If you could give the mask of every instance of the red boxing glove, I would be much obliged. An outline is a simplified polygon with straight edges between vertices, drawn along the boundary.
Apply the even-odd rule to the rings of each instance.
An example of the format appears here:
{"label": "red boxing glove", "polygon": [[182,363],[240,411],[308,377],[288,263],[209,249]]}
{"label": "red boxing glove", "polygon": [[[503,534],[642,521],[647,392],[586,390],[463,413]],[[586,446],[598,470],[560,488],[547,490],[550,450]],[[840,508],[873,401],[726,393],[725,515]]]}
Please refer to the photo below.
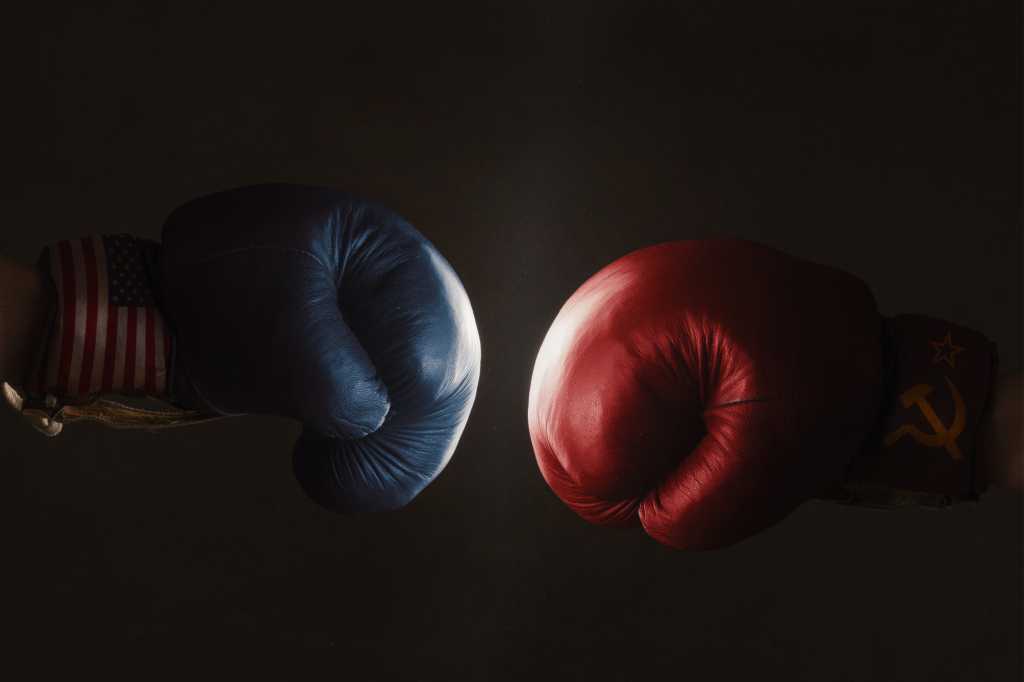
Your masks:
{"label": "red boxing glove", "polygon": [[532,442],[542,475],[556,494],[583,518],[602,525],[641,525],[656,540],[677,548],[712,548],[732,544],[777,522],[808,498],[820,497],[868,505],[943,504],[976,496],[982,484],[973,477],[973,438],[988,396],[995,359],[994,345],[976,332],[934,319],[906,316],[883,320],[868,286],[848,273],[788,256],[765,246],[739,240],[672,242],[630,253],[594,275],[566,302],[544,340],[532,376],[528,418]]}

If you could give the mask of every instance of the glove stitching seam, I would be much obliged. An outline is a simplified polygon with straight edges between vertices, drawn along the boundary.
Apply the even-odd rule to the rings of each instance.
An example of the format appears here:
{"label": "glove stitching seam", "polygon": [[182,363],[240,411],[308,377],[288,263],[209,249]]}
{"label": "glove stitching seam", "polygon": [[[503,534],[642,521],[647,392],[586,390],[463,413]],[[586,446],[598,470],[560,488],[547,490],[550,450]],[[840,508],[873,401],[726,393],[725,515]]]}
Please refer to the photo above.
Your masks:
{"label": "glove stitching seam", "polygon": [[237,248],[219,252],[200,260],[190,261],[187,265],[192,266],[208,264],[222,258],[251,251],[266,250],[270,250],[295,253],[306,256],[312,259],[320,266],[328,270],[331,269],[320,258],[310,251],[293,247],[287,247],[267,245],[257,245]]}

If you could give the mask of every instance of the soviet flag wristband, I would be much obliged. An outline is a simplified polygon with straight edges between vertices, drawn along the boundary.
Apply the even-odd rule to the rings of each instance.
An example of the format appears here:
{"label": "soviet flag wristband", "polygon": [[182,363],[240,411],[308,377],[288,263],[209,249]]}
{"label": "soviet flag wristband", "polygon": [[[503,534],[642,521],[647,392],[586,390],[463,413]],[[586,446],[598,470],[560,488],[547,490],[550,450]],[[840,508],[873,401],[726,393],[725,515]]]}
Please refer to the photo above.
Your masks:
{"label": "soviet flag wristband", "polygon": [[883,320],[884,373],[885,379],[882,414],[877,431],[869,438],[863,451],[851,461],[842,483],[824,497],[859,506],[891,507],[904,506],[943,507],[957,502],[975,500],[987,487],[978,468],[978,435],[989,404],[998,360],[996,345],[979,332],[945,321],[920,315],[901,315]]}

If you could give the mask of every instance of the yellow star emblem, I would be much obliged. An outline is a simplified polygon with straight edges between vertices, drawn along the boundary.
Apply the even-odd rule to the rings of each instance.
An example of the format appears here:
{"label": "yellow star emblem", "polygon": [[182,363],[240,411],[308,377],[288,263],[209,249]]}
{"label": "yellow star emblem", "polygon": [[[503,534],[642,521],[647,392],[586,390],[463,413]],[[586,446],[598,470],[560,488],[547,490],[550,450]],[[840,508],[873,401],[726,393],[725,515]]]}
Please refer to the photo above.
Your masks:
{"label": "yellow star emblem", "polygon": [[955,360],[957,355],[965,350],[965,348],[954,344],[951,339],[951,332],[947,331],[945,338],[938,341],[929,341],[935,352],[933,359],[933,363],[938,364],[943,361],[951,367],[955,367]]}

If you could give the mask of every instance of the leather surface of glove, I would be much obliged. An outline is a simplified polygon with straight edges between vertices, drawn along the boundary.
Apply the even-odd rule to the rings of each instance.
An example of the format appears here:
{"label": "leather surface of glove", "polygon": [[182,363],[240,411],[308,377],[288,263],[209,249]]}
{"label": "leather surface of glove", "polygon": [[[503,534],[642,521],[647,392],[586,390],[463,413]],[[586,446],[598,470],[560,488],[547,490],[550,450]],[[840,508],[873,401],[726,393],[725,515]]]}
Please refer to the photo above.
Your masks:
{"label": "leather surface of glove", "polygon": [[[781,520],[802,502],[843,484],[861,453],[876,448],[896,384],[888,379],[886,327],[869,287],[853,275],[741,239],[665,243],[628,254],[594,274],[565,302],[545,338],[534,365],[527,418],[537,462],[545,481],[570,508],[591,522],[608,525],[641,525],[654,539],[679,549],[728,546]],[[988,385],[982,380],[975,393],[983,395]],[[873,483],[889,484],[883,472]]]}
{"label": "leather surface of glove", "polygon": [[[268,183],[196,198],[173,211],[164,225],[161,245],[123,235],[64,242],[50,249],[47,256],[59,289],[62,276],[80,285],[59,303],[49,357],[34,388],[73,403],[99,393],[143,394],[160,398],[181,408],[209,415],[271,414],[297,418],[305,427],[294,451],[294,471],[305,490],[322,505],[340,511],[384,510],[403,506],[440,473],[452,455],[474,403],[480,369],[480,343],[469,299],[455,272],[434,246],[408,222],[389,210],[331,189]],[[109,294],[101,303],[108,316],[98,324],[87,294],[99,285]],[[79,266],[89,250],[103,252],[99,276]]]}

